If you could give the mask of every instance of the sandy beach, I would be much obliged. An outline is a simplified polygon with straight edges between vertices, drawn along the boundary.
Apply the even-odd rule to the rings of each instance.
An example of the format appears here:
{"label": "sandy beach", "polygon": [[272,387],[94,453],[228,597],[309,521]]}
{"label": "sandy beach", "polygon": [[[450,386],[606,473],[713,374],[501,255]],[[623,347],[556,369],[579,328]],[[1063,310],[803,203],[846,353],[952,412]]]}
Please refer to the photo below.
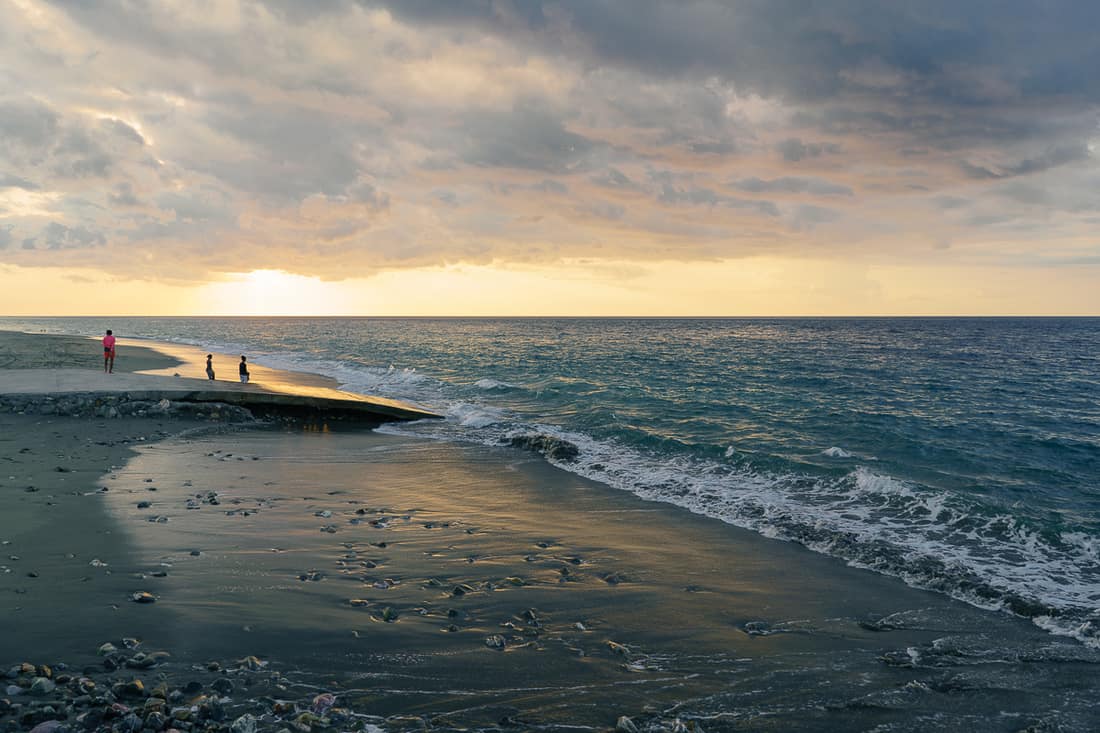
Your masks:
{"label": "sandy beach", "polygon": [[[1075,642],[1052,637],[1023,620],[990,613],[689,512],[648,502],[551,467],[537,454],[513,448],[440,443],[343,426],[239,426],[154,418],[107,419],[0,414],[0,542],[0,606],[6,628],[0,670],[24,663],[52,666],[58,689],[37,698],[24,686],[35,674],[10,672],[0,718],[5,730],[24,730],[54,719],[81,731],[104,723],[62,693],[77,683],[81,669],[107,689],[143,676],[146,693],[124,702],[166,730],[175,708],[191,711],[171,724],[182,730],[227,730],[248,715],[254,730],[928,730],[1084,730],[1097,720],[1089,699],[1097,654]],[[66,365],[100,369],[98,343],[84,338],[0,334],[0,364],[9,369]],[[196,368],[197,349],[121,347],[115,370],[171,371]],[[318,385],[323,378],[271,370],[270,383]],[[141,640],[104,669],[101,644],[127,649],[123,639]],[[148,706],[157,683],[166,684],[162,704]],[[210,712],[211,698],[224,698],[221,717]],[[211,692],[218,678],[231,682],[229,692]],[[156,602],[133,602],[143,592]]]}

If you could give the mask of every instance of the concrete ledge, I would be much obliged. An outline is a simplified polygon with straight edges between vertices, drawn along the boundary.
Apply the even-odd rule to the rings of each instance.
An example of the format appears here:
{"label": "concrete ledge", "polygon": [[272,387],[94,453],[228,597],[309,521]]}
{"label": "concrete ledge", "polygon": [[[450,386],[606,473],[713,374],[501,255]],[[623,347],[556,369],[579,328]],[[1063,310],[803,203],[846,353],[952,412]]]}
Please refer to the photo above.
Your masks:
{"label": "concrete ledge", "polygon": [[234,406],[262,416],[303,418],[328,417],[359,420],[376,423],[441,418],[436,414],[403,402],[376,397],[368,397],[326,388],[295,388],[294,392],[269,389],[261,385],[126,373],[105,374],[101,372],[76,369],[0,370],[0,403],[11,409],[20,405],[36,404],[41,412],[44,405],[53,405],[52,412],[64,410],[63,414],[83,414],[91,405],[99,416],[111,416],[111,408],[127,405],[144,410],[151,405],[159,406],[159,414],[168,413],[163,401],[193,405],[207,405],[216,410],[218,405]]}

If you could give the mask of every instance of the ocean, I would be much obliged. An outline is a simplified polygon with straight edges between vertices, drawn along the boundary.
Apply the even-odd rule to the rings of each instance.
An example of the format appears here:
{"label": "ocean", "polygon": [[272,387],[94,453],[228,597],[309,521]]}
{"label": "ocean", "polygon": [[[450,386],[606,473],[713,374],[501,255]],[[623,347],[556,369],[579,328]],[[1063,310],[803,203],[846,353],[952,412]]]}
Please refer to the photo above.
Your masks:
{"label": "ocean", "polygon": [[978,606],[1028,618],[1044,630],[1100,647],[1100,318],[635,319],[590,318],[3,318],[0,329],[96,335],[111,327],[119,336],[192,344],[217,352],[247,354],[251,363],[333,376],[346,390],[411,401],[446,415],[446,420],[384,426],[380,432],[469,445],[499,446],[527,436],[545,436],[575,447],[577,455],[546,458],[558,467],[653,502],[673,505],[818,552]]}

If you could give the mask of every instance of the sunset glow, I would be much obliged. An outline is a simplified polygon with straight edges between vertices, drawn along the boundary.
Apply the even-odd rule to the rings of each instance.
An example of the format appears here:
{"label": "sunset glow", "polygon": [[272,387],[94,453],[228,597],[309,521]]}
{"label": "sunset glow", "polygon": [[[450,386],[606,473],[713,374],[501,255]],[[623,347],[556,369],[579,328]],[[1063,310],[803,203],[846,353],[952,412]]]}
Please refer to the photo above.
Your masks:
{"label": "sunset glow", "polygon": [[958,3],[923,5],[839,4],[830,14],[789,12],[785,4],[724,2],[586,3],[329,3],[222,0],[202,5],[150,4],[140,13],[119,0],[71,4],[36,0],[0,0],[0,63],[6,83],[0,97],[0,313],[78,313],[639,315],[1100,313],[1097,166],[1096,63],[1088,5],[1068,3],[1055,14],[1027,8],[985,16]]}

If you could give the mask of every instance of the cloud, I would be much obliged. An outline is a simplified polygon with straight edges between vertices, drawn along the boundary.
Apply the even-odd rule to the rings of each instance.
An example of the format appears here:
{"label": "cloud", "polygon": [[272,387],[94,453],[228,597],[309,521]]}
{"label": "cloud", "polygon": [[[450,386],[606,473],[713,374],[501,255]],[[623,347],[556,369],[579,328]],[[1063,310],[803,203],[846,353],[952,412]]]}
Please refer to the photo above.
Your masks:
{"label": "cloud", "polygon": [[113,193],[108,194],[108,202],[111,206],[120,208],[135,207],[140,207],[142,203],[135,194],[132,183],[124,181],[115,185]]}
{"label": "cloud", "polygon": [[590,177],[592,183],[605,188],[622,190],[627,191],[636,191],[641,190],[641,187],[620,171],[613,167],[609,167],[603,173]]}
{"label": "cloud", "polygon": [[786,161],[797,162],[807,158],[816,158],[828,154],[837,154],[841,152],[841,146],[835,143],[821,142],[804,143],[800,138],[788,138],[774,145],[776,149]]}
{"label": "cloud", "polygon": [[1041,172],[1066,164],[1088,160],[1090,155],[1086,144],[1073,144],[1046,150],[1037,156],[1007,163],[996,163],[984,164],[965,161],[960,162],[960,167],[968,177],[978,179],[1001,179],[1027,175]]}
{"label": "cloud", "polygon": [[145,0],[25,0],[4,5],[0,60],[10,93],[0,96],[0,231],[6,232],[5,258],[22,265],[85,266],[89,262],[151,276],[205,279],[220,272],[276,267],[333,279],[391,268],[457,263],[554,263],[593,252],[623,260],[671,257],[688,260],[774,251],[812,254],[833,233],[857,256],[888,259],[909,251],[905,232],[922,231],[921,241],[951,241],[953,253],[1043,226],[1045,239],[1076,243],[1095,230],[1090,192],[1096,190],[1100,59],[1091,31],[1100,19],[1100,5],[1062,0],[1041,4],[1020,0],[930,0],[922,4],[840,0],[821,7],[795,0],[213,0],[202,7]]}
{"label": "cloud", "polygon": [[731,181],[729,185],[738,190],[755,193],[773,192],[792,193],[808,193],[826,196],[854,196],[854,191],[849,187],[818,178],[796,177],[787,176],[771,180],[764,180],[754,177]]}
{"label": "cloud", "polygon": [[46,148],[56,135],[59,122],[57,115],[49,106],[31,97],[0,100],[0,144],[8,156],[21,149],[32,155]]}
{"label": "cloud", "polygon": [[709,207],[721,206],[739,210],[747,211],[770,217],[777,217],[780,213],[778,208],[773,202],[762,200],[747,199],[722,195],[710,188],[689,186],[680,187],[667,183],[662,185],[657,198],[663,203],[674,205],[701,205]]}
{"label": "cloud", "polygon": [[106,243],[106,239],[101,233],[89,230],[83,227],[72,228],[56,222],[50,222],[42,229],[40,237],[45,241],[47,249],[52,251],[72,249],[84,249],[102,246]]}
{"label": "cloud", "polygon": [[568,130],[559,117],[550,110],[537,105],[522,102],[510,110],[475,110],[467,114],[463,126],[467,139],[463,160],[471,165],[523,169],[545,173],[568,173],[581,169],[590,153],[598,146],[596,142]]}
{"label": "cloud", "polygon": [[124,139],[139,145],[144,145],[145,141],[144,137],[128,124],[120,120],[110,119],[102,120],[102,126],[110,132]]}
{"label": "cloud", "polygon": [[18,188],[30,191],[38,189],[38,185],[27,179],[10,174],[6,174],[0,173],[0,188]]}

